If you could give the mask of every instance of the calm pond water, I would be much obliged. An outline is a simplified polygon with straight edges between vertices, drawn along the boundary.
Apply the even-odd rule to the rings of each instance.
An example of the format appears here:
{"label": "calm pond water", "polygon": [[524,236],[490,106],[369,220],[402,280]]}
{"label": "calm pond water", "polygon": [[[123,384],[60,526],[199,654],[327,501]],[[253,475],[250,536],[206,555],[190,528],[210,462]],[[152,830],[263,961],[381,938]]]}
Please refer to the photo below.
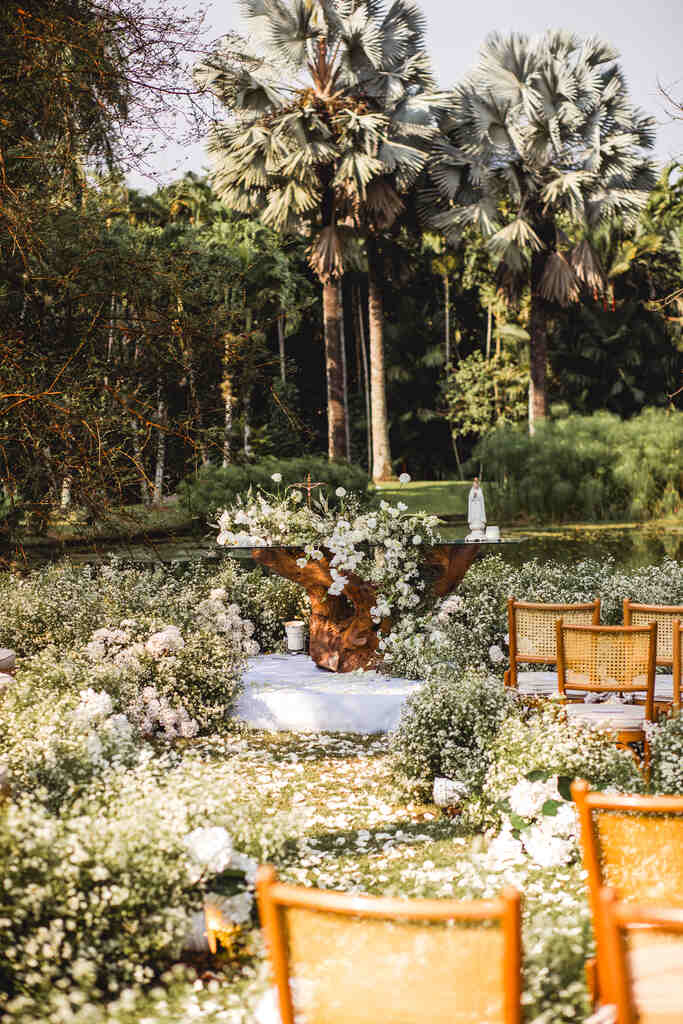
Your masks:
{"label": "calm pond water", "polygon": [[[571,564],[586,558],[603,559],[609,555],[625,568],[657,563],[668,557],[683,561],[683,523],[667,523],[581,525],[546,528],[500,528],[503,539],[514,539],[520,542],[487,547],[487,552],[498,554],[506,561],[517,565],[534,557],[544,560],[554,560]],[[27,549],[26,567],[35,568],[66,556],[75,564],[106,563],[113,556],[140,564],[183,562],[208,559],[212,561],[226,556],[225,550],[217,548],[212,537],[174,537],[169,535],[144,542],[103,542],[96,544],[42,547]],[[461,527],[442,527],[442,538],[450,540],[464,539],[465,529]],[[245,566],[252,560],[244,558]]]}

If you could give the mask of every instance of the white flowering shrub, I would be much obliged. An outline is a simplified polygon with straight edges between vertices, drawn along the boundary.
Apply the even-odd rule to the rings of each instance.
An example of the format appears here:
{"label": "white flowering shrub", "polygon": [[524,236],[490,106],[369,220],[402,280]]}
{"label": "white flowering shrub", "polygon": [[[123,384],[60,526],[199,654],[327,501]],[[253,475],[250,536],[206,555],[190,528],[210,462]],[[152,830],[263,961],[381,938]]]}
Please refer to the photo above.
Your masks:
{"label": "white flowering shrub", "polygon": [[120,689],[126,691],[131,714],[145,736],[153,734],[157,726],[167,739],[192,737],[201,729],[213,727],[228,719],[237,696],[247,657],[258,652],[258,646],[252,639],[254,628],[252,623],[240,617],[238,605],[226,606],[222,591],[218,591],[197,606],[196,618],[205,627],[202,631],[183,635],[176,625],[165,625],[151,632],[132,620],[125,620],[117,629],[102,629],[95,632],[84,650],[94,665],[114,665],[121,674]]}
{"label": "white flowering shrub", "polygon": [[[112,625],[131,620],[147,624],[172,622],[184,634],[197,630],[221,630],[227,606],[236,605],[241,609],[240,615],[254,623],[253,641],[265,650],[275,649],[284,637],[283,622],[293,618],[308,618],[307,600],[302,589],[293,583],[258,569],[247,572],[231,558],[219,566],[201,563],[176,567],[136,568],[117,562],[101,567],[75,567],[65,563],[37,570],[22,577],[0,573],[0,645],[15,649],[20,659],[36,653],[52,644],[64,650],[85,645],[97,629],[113,629]],[[224,607],[212,608],[211,593],[218,590],[226,591],[220,602]]]}
{"label": "white flowering shrub", "polygon": [[128,984],[148,982],[179,953],[191,910],[201,905],[201,892],[193,886],[176,822],[164,806],[143,798],[133,803],[112,799],[105,801],[77,800],[68,812],[55,815],[26,797],[8,805],[0,819],[0,864],[3,880],[0,914],[0,1012],[19,998],[38,1006],[49,1001],[52,988],[74,988],[92,1000],[106,999]]}
{"label": "white flowering shrub", "polygon": [[14,681],[0,703],[0,734],[3,738],[2,759],[7,766],[14,792],[40,792],[42,801],[55,809],[73,799],[90,785],[95,777],[111,769],[133,764],[137,759],[138,735],[134,723],[123,711],[125,700],[121,690],[121,674],[114,666],[103,666],[93,669],[84,658],[61,656],[53,647],[21,663]]}
{"label": "white flowering shrub", "polygon": [[549,705],[526,717],[510,717],[503,723],[493,743],[491,761],[487,772],[484,791],[491,806],[500,814],[501,809],[510,806],[510,795],[516,786],[540,780],[556,779],[563,799],[569,799],[569,783],[576,778],[585,778],[594,789],[612,789],[624,792],[642,792],[644,788],[643,778],[631,753],[617,748],[611,735],[568,722],[561,708]]}
{"label": "white flowering shrub", "polygon": [[285,648],[284,622],[294,619],[308,620],[311,611],[307,595],[302,587],[275,574],[270,574],[259,568],[246,572],[234,559],[228,558],[213,579],[214,586],[225,590],[228,600],[238,605],[243,616],[254,624],[255,629],[253,638],[262,651],[268,652]]}
{"label": "white flowering shrub", "polygon": [[650,752],[650,787],[653,792],[665,794],[683,794],[683,717],[679,712],[659,720],[658,724],[650,727],[648,733]]}
{"label": "white flowering shrub", "polygon": [[622,623],[622,599],[629,597],[642,603],[683,604],[683,566],[670,558],[661,564],[627,571],[617,568],[613,560],[596,561],[586,560],[573,565],[569,574],[565,564],[533,560],[521,566],[510,565],[497,555],[484,557],[470,568],[456,592],[425,614],[404,616],[380,644],[387,669],[394,674],[411,678],[430,678],[447,665],[457,672],[471,666],[502,675],[509,663],[507,646],[508,638],[507,601],[510,596],[523,600],[551,603],[579,603],[601,598],[601,621],[606,624]]}
{"label": "white flowering shrub", "polygon": [[449,675],[429,681],[406,701],[398,728],[391,738],[391,749],[396,775],[424,795],[431,791],[434,777],[443,777],[463,783],[471,796],[480,792],[490,766],[493,746],[499,730],[511,715],[514,720],[519,712],[517,698],[495,678],[471,672],[461,675]]}
{"label": "white flowering shrub", "polygon": [[178,759],[174,753],[155,758],[150,748],[135,766],[108,772],[84,794],[52,811],[32,796],[16,796],[3,807],[0,824],[0,1018],[15,1021],[69,1020],[85,1003],[102,1004],[127,993],[130,1000],[179,957],[183,948],[189,948],[204,901],[217,903],[224,920],[245,925],[253,918],[253,883],[257,862],[278,856],[293,825],[282,815],[263,822],[258,794],[253,804],[235,798],[237,770],[228,759],[213,764],[209,772],[202,754]]}
{"label": "white flowering shrub", "polygon": [[240,498],[219,516],[217,544],[244,547],[276,545],[299,546],[304,551],[297,563],[302,567],[321,559],[328,552],[332,579],[328,592],[332,595],[342,594],[352,572],[377,587],[376,604],[369,610],[373,621],[378,624],[391,617],[396,617],[424,603],[425,583],[420,568],[422,546],[438,542],[437,517],[422,513],[409,514],[405,504],[400,502],[395,506],[381,500],[378,508],[367,511],[356,495],[340,496],[341,508],[332,512],[324,499],[307,506],[300,491],[294,490],[275,496],[259,492]]}

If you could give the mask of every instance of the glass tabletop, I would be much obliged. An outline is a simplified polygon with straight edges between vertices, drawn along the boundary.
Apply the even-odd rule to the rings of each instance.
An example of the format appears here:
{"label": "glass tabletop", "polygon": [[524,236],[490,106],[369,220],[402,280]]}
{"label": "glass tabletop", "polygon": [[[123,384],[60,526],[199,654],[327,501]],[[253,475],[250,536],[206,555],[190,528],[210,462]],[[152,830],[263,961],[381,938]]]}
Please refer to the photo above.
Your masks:
{"label": "glass tabletop", "polygon": [[[514,544],[523,543],[526,538],[520,537],[510,538],[486,539],[469,541],[465,539],[457,540],[440,541],[433,543],[426,543],[420,546],[425,548],[479,546],[497,546],[503,544]],[[246,545],[219,545],[224,551],[261,551],[276,550],[285,551],[290,550],[294,551],[303,550],[305,542],[298,544],[276,544],[264,545],[260,544]],[[382,543],[378,541],[370,546],[381,547]]]}

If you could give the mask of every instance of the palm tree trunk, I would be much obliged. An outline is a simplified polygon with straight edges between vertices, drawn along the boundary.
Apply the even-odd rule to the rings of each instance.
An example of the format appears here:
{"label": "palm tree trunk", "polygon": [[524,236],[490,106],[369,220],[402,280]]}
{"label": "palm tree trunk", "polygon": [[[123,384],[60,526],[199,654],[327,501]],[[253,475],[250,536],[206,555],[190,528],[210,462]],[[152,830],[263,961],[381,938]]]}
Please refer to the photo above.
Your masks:
{"label": "palm tree trunk", "polygon": [[279,351],[280,371],[281,381],[284,386],[286,383],[286,369],[285,346],[285,313],[279,313],[277,320],[278,342]]}
{"label": "palm tree trunk", "polygon": [[444,294],[444,319],[445,341],[445,369],[447,375],[450,368],[451,357],[450,354],[450,283],[448,274],[443,274]]}
{"label": "palm tree trunk", "polygon": [[157,447],[154,482],[153,489],[153,504],[160,504],[163,496],[163,482],[165,470],[166,452],[166,406],[162,396],[161,384],[159,382],[157,393],[157,408],[158,426]]}
{"label": "palm tree trunk", "polygon": [[367,450],[367,458],[368,474],[372,470],[372,441],[371,414],[368,360],[364,321],[363,308],[360,286],[356,284],[355,293],[358,327],[358,343],[362,361],[359,370],[359,377],[362,377],[362,387],[365,401],[366,415]]}
{"label": "palm tree trunk", "polygon": [[345,460],[346,436],[344,410],[343,370],[341,352],[341,342],[339,288],[337,280],[326,280],[323,284],[323,309],[328,417],[328,456],[330,460],[334,459]]}
{"label": "palm tree trunk", "polygon": [[339,281],[340,322],[340,334],[342,365],[343,391],[345,442],[346,459],[351,462],[351,444],[348,397],[348,382],[347,359],[346,342],[344,318],[344,308],[342,280]]}
{"label": "palm tree trunk", "polygon": [[376,482],[391,479],[393,475],[392,469],[388,427],[383,338],[383,301],[381,288],[383,277],[382,258],[374,238],[370,237],[368,241],[369,330],[370,344],[371,405],[373,450],[372,479]]}
{"label": "palm tree trunk", "polygon": [[546,379],[547,349],[547,328],[548,312],[547,305],[539,290],[547,252],[541,251],[533,254],[531,266],[531,298],[529,323],[530,347],[529,432],[533,435],[537,421],[545,419],[547,412]]}
{"label": "palm tree trunk", "polygon": [[227,332],[224,342],[223,371],[223,378],[221,384],[221,391],[224,407],[224,417],[222,455],[222,463],[223,469],[232,463],[231,446],[233,419],[233,404],[234,400],[231,370],[232,346],[232,335]]}

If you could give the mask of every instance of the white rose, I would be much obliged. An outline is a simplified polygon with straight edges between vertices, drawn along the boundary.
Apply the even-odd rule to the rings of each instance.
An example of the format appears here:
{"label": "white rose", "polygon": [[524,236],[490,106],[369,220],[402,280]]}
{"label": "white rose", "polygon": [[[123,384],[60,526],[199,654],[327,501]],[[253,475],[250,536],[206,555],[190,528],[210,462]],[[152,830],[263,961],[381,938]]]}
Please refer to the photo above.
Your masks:
{"label": "white rose", "polygon": [[347,492],[345,488],[340,486],[336,489],[335,493],[337,497],[342,498],[346,496]]}
{"label": "white rose", "polygon": [[204,828],[197,828],[184,837],[183,842],[194,860],[204,868],[213,873],[219,873],[227,869],[230,864],[233,854],[232,839],[226,830],[221,827],[216,826]]}
{"label": "white rose", "polygon": [[489,655],[490,659],[494,664],[499,663],[504,660],[505,655],[501,648],[497,645],[492,645],[489,649]]}
{"label": "white rose", "polygon": [[277,484],[281,483],[282,479],[282,475],[278,472],[276,472],[271,475],[271,479]]}
{"label": "white rose", "polygon": [[399,483],[404,484],[408,484],[411,480],[411,476],[407,473],[402,473],[399,477]]}
{"label": "white rose", "polygon": [[412,537],[412,541],[413,545],[417,546],[421,544],[422,542],[422,537],[417,534]]}

